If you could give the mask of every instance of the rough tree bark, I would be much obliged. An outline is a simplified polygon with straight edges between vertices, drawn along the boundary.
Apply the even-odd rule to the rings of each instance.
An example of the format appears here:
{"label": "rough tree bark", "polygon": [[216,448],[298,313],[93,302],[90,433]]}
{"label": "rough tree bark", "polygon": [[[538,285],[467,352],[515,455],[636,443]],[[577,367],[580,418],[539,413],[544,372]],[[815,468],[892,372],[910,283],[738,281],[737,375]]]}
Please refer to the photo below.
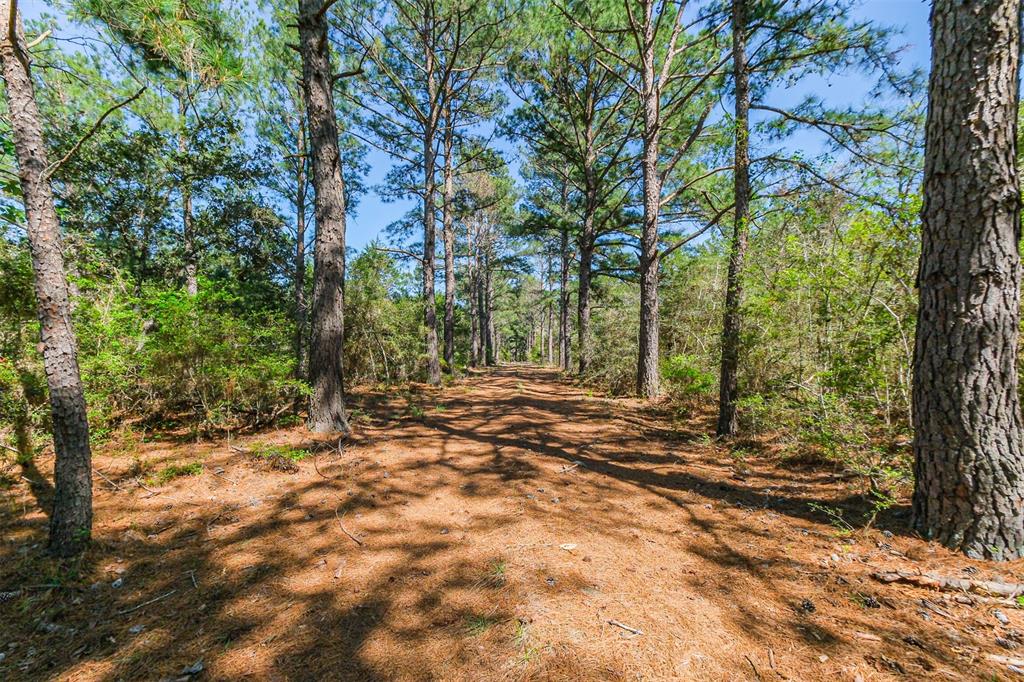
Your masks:
{"label": "rough tree bark", "polygon": [[298,129],[296,167],[296,192],[295,199],[296,221],[296,247],[294,259],[294,281],[295,329],[296,376],[304,380],[308,374],[306,348],[307,306],[305,291],[306,257],[305,251],[306,229],[306,202],[308,187],[306,172],[306,153],[305,124],[300,104],[297,123]]}
{"label": "rough tree bark", "polygon": [[489,254],[485,253],[482,295],[482,313],[485,362],[488,367],[497,365],[498,349],[498,340],[496,336],[493,306],[493,285],[490,258]]}
{"label": "rough tree bark", "polygon": [[443,145],[445,158],[443,167],[442,228],[444,251],[445,282],[444,301],[443,338],[444,345],[443,352],[446,373],[454,373],[454,318],[456,287],[454,255],[455,245],[454,214],[453,204],[454,194],[453,161],[452,156],[454,144],[454,128],[451,122],[451,113],[450,109],[446,113]]}
{"label": "rough tree bark", "polygon": [[652,5],[648,5],[645,24],[644,47],[641,56],[641,80],[644,129],[642,142],[643,218],[639,259],[640,293],[640,320],[637,377],[637,395],[651,399],[659,394],[659,309],[658,288],[660,260],[658,237],[661,196],[661,178],[658,166],[660,131],[660,96],[657,86],[658,75],[655,66],[655,25],[650,15]]}
{"label": "rough tree bark", "polygon": [[567,226],[563,225],[560,236],[560,268],[559,301],[559,361],[561,369],[567,373],[570,369],[571,365],[570,348],[571,342],[569,324],[569,312],[570,302],[569,281],[571,262],[571,255],[569,249],[569,238]]}
{"label": "rough tree bark", "polygon": [[1020,24],[1020,0],[988,0],[966,3],[956,0],[936,0],[931,11],[932,54],[926,139],[922,248],[918,277],[919,305],[914,365],[913,407],[915,467],[913,525],[922,535],[977,558],[1010,559],[1024,557],[1024,452],[1017,366],[1020,270],[1020,194],[1016,160]]}
{"label": "rough tree bark", "polygon": [[312,390],[308,426],[313,432],[348,432],[344,402],[344,383],[342,353],[344,333],[345,207],[344,187],[341,169],[337,125],[331,87],[332,80],[327,33],[326,5],[320,0],[298,0],[299,47],[303,65],[303,89],[308,127],[316,228],[314,251],[314,273],[309,371]]}
{"label": "rough tree bark", "polygon": [[424,321],[426,329],[427,383],[438,386],[441,381],[441,373],[439,356],[435,298],[436,202],[435,198],[436,186],[435,178],[436,164],[435,140],[437,131],[439,111],[437,107],[433,106],[436,101],[435,64],[435,54],[428,44],[425,55],[425,71],[428,99],[432,104],[423,126],[423,169],[424,173],[423,200],[423,221],[424,229],[422,271],[422,283],[424,314]]}
{"label": "rough tree bark", "polygon": [[577,309],[578,363],[578,373],[583,376],[589,369],[592,357],[591,349],[590,328],[591,309],[590,298],[590,289],[594,248],[594,226],[593,215],[585,214],[579,245],[580,251],[580,262],[578,276]]}
{"label": "rough tree bark", "polygon": [[734,435],[738,429],[736,404],[738,396],[737,377],[741,326],[740,301],[742,293],[741,275],[747,246],[749,230],[749,206],[751,195],[749,176],[749,104],[749,75],[746,62],[746,45],[747,15],[746,0],[734,0],[732,10],[733,55],[735,88],[735,113],[734,182],[735,210],[728,269],[721,346],[719,414],[716,431],[719,436]]}
{"label": "rough tree bark", "polygon": [[470,255],[469,278],[470,330],[471,335],[470,342],[469,364],[473,367],[479,366],[481,359],[481,336],[480,306],[479,263],[478,241],[473,234],[475,221],[471,220],[467,222],[467,243]]}
{"label": "rough tree bark", "polygon": [[0,62],[6,87],[8,110],[26,213],[44,366],[49,392],[53,435],[56,458],[54,472],[55,483],[53,510],[50,519],[49,547],[56,555],[69,556],[81,551],[90,539],[92,520],[91,456],[85,399],[77,359],[77,345],[71,319],[68,290],[61,247],[60,226],[47,173],[48,165],[42,122],[30,74],[30,57],[25,46],[20,14],[13,0],[0,0],[0,13],[7,28],[0,46]]}
{"label": "rough tree bark", "polygon": [[177,100],[179,117],[179,129],[177,135],[177,143],[178,151],[182,165],[180,183],[180,189],[182,204],[183,248],[185,286],[188,294],[195,297],[198,293],[198,256],[196,241],[190,169],[185,161],[188,150],[188,142],[187,129],[188,124],[187,109],[187,98],[183,90],[175,95]]}

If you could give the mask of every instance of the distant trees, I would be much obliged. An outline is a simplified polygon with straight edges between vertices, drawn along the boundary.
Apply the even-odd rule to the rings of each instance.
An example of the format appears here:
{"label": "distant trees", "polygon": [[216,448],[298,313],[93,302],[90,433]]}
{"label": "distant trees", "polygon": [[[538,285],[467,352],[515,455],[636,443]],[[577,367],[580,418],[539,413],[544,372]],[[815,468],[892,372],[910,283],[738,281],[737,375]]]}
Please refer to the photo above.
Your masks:
{"label": "distant trees", "polygon": [[[365,61],[354,87],[346,94],[365,111],[364,122],[372,137],[370,141],[402,163],[390,176],[391,191],[396,195],[415,195],[421,199],[422,255],[419,259],[422,281],[428,383],[440,384],[441,372],[435,292],[438,206],[442,208],[442,240],[445,256],[445,357],[454,357],[454,235],[451,221],[454,163],[461,129],[489,117],[492,101],[479,82],[493,76],[498,55],[509,38],[508,13],[504,3],[481,3],[470,0],[397,0],[387,7],[365,6],[339,20],[340,32]],[[418,183],[409,179],[418,175]]]}
{"label": "distant trees", "polygon": [[1021,3],[1017,0],[991,0],[969,4],[946,0],[937,0],[932,10],[932,65],[926,138],[922,250],[917,283],[919,294],[913,396],[915,475],[912,522],[920,534],[974,557],[1006,560],[1024,557],[1024,437],[1019,396],[1018,353],[1020,318],[1020,184],[1016,155],[1019,79]]}
{"label": "distant trees", "polygon": [[[555,213],[568,241],[570,234],[575,238],[579,262],[577,273],[577,370],[583,376],[589,371],[593,356],[591,332],[592,293],[595,261],[601,238],[622,229],[620,208],[629,196],[630,175],[629,164],[636,156],[629,144],[637,126],[629,111],[630,97],[621,75],[603,67],[601,50],[588,38],[586,30],[559,16],[539,13],[535,40],[517,56],[513,68],[507,71],[507,83],[522,102],[509,124],[514,134],[527,141],[535,151],[534,162],[541,174],[557,177],[562,186],[560,212],[570,212],[577,218],[574,226],[564,224],[568,217]],[[568,345],[568,319],[562,316],[563,346]],[[568,272],[568,242],[562,250],[563,271]],[[582,4],[573,8],[584,18],[590,11]],[[568,347],[563,347],[562,355],[568,358]]]}
{"label": "distant trees", "polygon": [[92,478],[91,455],[85,397],[78,364],[78,349],[72,322],[68,288],[61,246],[61,230],[49,180],[54,168],[49,163],[42,118],[37,103],[30,71],[31,57],[23,32],[21,17],[15,0],[1,0],[0,11],[6,29],[0,44],[0,60],[27,221],[43,358],[49,394],[52,429],[56,459],[54,474],[54,504],[50,519],[50,549],[58,555],[67,556],[79,552],[90,539],[92,523]]}

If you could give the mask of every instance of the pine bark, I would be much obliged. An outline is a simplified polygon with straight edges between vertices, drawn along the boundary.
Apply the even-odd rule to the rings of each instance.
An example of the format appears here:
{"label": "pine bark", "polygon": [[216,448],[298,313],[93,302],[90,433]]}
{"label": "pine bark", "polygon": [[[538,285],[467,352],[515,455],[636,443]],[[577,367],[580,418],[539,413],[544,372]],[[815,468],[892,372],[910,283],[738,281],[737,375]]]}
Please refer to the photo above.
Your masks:
{"label": "pine bark", "polygon": [[577,311],[578,365],[578,373],[583,376],[589,369],[592,358],[592,342],[590,336],[591,305],[590,300],[591,281],[595,239],[594,234],[594,215],[588,211],[585,215],[579,244],[580,250],[580,262],[578,276]]}
{"label": "pine bark", "polygon": [[[595,165],[598,158],[594,143],[595,133],[593,126],[593,105],[587,107],[588,117],[585,133],[584,170],[584,199],[582,228],[579,241],[580,253],[580,263],[578,277],[577,313],[578,361],[579,374],[584,375],[589,370],[593,357],[592,342],[590,330],[591,310],[590,298],[593,263],[597,237],[596,229],[596,216],[598,201],[598,192]],[[563,197],[563,204],[568,200]]]}
{"label": "pine bark", "polygon": [[749,110],[750,102],[748,69],[746,64],[747,0],[734,0],[732,10],[733,55],[735,90],[734,190],[735,204],[733,231],[730,243],[730,255],[727,276],[721,348],[719,413],[716,431],[719,436],[734,435],[738,429],[737,414],[738,385],[737,381],[741,326],[740,304],[742,292],[742,271],[748,242],[751,189],[749,177]]}
{"label": "pine bark", "polygon": [[306,346],[307,322],[308,313],[305,292],[306,257],[306,211],[308,184],[306,173],[306,156],[305,124],[300,110],[298,125],[295,207],[296,213],[296,244],[294,258],[294,272],[295,337],[294,342],[295,348],[296,376],[304,380],[308,374]]}
{"label": "pine bark", "polygon": [[475,367],[481,364],[481,316],[479,272],[479,252],[478,239],[474,237],[473,228],[467,225],[467,242],[471,256],[471,260],[469,268],[469,288],[470,324],[470,343],[469,362],[470,366]]}
{"label": "pine bark", "polygon": [[454,319],[456,288],[454,253],[455,249],[454,210],[453,204],[454,196],[453,160],[454,130],[450,121],[451,115],[450,110],[446,117],[446,124],[444,134],[444,151],[445,157],[443,170],[442,229],[444,252],[445,282],[443,332],[444,345],[443,352],[446,373],[454,372],[455,361],[454,354]]}
{"label": "pine bark", "polygon": [[177,144],[181,165],[180,190],[182,205],[184,275],[186,291],[190,296],[196,296],[198,292],[198,254],[196,242],[195,225],[193,205],[191,171],[186,160],[188,152],[188,139],[187,130],[188,122],[186,94],[182,91],[176,95],[178,107],[180,129],[177,134]]}
{"label": "pine bark", "polygon": [[566,372],[570,371],[571,363],[570,350],[571,342],[569,324],[569,315],[570,299],[569,282],[571,262],[571,255],[569,251],[569,241],[568,228],[563,225],[560,236],[560,272],[559,295],[559,361],[561,369]]}
{"label": "pine bark", "polygon": [[[423,142],[423,170],[424,174],[423,197],[423,223],[424,229],[422,271],[422,285],[427,366],[427,384],[440,385],[441,377],[438,343],[435,294],[435,263],[436,241],[435,197],[436,187],[434,172],[436,162],[434,149],[436,129],[434,120],[429,120],[425,123]],[[427,58],[428,74],[433,62],[433,55],[428,51]],[[433,100],[433,85],[430,86],[429,95]]]}
{"label": "pine bark", "polygon": [[49,548],[57,555],[70,556],[82,550],[89,540],[92,523],[92,469],[86,406],[77,358],[77,343],[72,324],[68,289],[61,247],[60,225],[47,172],[48,164],[42,122],[30,74],[30,57],[25,46],[20,14],[11,7],[11,0],[2,0],[0,10],[10,31],[0,44],[0,62],[6,87],[8,109],[26,214],[44,367],[48,384],[55,454],[53,510],[50,519]]}
{"label": "pine bark", "polygon": [[496,366],[498,356],[498,340],[496,335],[493,305],[493,281],[489,254],[485,254],[484,267],[482,299],[483,313],[482,317],[483,325],[484,348],[485,362],[487,366]]}
{"label": "pine bark", "polygon": [[640,319],[637,376],[637,393],[640,397],[653,398],[659,394],[659,302],[658,291],[660,260],[659,247],[659,218],[661,199],[661,177],[658,166],[660,134],[660,94],[657,87],[658,75],[655,68],[654,24],[648,7],[648,15],[645,24],[644,48],[641,56],[642,108],[644,120],[642,147],[643,219],[639,260],[640,294]]}
{"label": "pine bark", "polygon": [[918,276],[919,304],[914,364],[913,404],[915,471],[912,524],[920,534],[973,557],[1007,560],[1024,557],[1024,451],[1018,387],[1017,354],[1020,317],[1020,193],[1016,154],[1021,6],[1019,0],[988,0],[966,3],[955,0],[936,0],[931,11],[932,56],[926,138],[922,249]]}
{"label": "pine bark", "polygon": [[312,389],[308,426],[313,432],[348,432],[348,426],[344,403],[343,347],[344,331],[345,202],[336,117],[331,87],[333,73],[331,69],[327,36],[327,21],[322,0],[298,0],[299,45],[303,64],[303,89],[307,117],[316,225],[310,356],[310,381]]}

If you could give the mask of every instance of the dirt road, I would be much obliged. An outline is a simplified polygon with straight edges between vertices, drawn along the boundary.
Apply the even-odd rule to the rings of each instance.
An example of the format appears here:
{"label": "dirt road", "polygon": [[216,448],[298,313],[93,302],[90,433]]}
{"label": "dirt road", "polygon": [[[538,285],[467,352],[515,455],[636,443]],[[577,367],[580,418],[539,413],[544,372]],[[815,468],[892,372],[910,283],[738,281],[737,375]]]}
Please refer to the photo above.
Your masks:
{"label": "dirt road", "polygon": [[[509,367],[474,375],[443,389],[357,394],[354,439],[300,460],[292,473],[254,462],[253,452],[313,446],[301,426],[197,445],[187,438],[111,444],[97,455],[96,503],[96,544],[79,564],[64,568],[40,555],[47,520],[36,499],[46,500],[49,460],[8,492],[1,522],[0,590],[23,590],[1,606],[0,677],[7,679],[174,679],[201,661],[203,679],[316,680],[480,680],[503,679],[784,680],[987,679],[1007,666],[986,661],[985,653],[1019,656],[994,644],[1024,629],[1022,613],[1003,606],[1009,625],[994,619],[991,605],[957,603],[921,589],[876,583],[868,576],[879,568],[911,568],[957,575],[974,566],[981,576],[1019,574],[1021,565],[988,566],[949,554],[901,532],[898,517],[882,530],[844,535],[810,504],[852,510],[859,502],[849,483],[827,471],[781,467],[776,459],[711,442],[711,421],[699,415],[675,422],[638,402],[593,396],[545,368]],[[155,486],[137,473],[199,461],[203,472]]]}

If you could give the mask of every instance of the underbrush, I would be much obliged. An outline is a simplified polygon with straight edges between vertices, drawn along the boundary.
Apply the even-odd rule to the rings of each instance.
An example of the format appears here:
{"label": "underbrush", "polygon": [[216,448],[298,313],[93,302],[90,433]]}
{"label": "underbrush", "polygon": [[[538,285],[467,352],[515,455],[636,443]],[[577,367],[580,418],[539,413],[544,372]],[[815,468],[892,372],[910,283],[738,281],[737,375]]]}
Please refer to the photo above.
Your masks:
{"label": "underbrush", "polygon": [[255,468],[290,473],[298,471],[297,463],[312,455],[309,450],[286,445],[274,445],[256,444],[246,454],[250,462]]}
{"label": "underbrush", "polygon": [[855,403],[826,395],[814,402],[800,401],[780,396],[770,397],[756,394],[740,400],[739,411],[742,433],[759,435],[770,444],[776,457],[788,467],[826,468],[860,483],[871,510],[868,522],[872,522],[878,514],[908,496],[912,487],[912,459],[910,434],[905,420],[888,421],[883,417],[858,407]]}

